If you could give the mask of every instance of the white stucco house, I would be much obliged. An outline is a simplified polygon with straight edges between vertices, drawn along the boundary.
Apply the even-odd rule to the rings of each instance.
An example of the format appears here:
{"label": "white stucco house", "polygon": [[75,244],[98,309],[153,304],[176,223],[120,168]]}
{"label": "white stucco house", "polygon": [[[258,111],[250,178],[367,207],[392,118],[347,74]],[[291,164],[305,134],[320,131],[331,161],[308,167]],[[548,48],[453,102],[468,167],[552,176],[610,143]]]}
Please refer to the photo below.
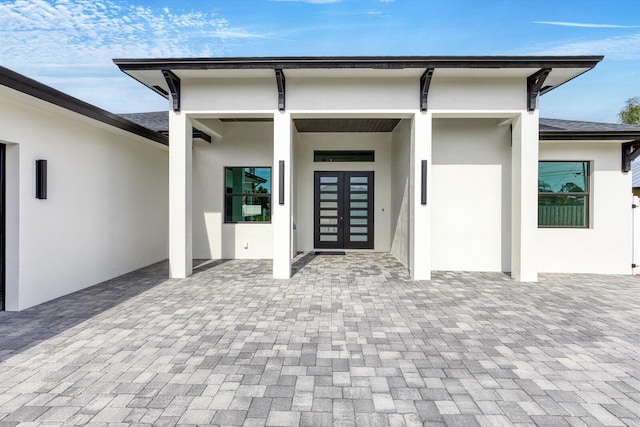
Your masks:
{"label": "white stucco house", "polygon": [[430,280],[432,270],[508,271],[516,281],[536,281],[540,272],[631,274],[631,189],[630,164],[640,146],[640,127],[538,118],[538,97],[594,68],[602,57],[366,57],[114,59],[123,72],[168,99],[168,111],[115,116],[5,69],[0,69],[0,136],[4,181],[3,275],[7,310],[20,310],[168,257],[171,277],[182,278],[192,274],[192,259],[247,258],[273,259],[273,278],[289,279],[293,256],[302,251],[370,251],[391,253],[406,266],[415,280]]}

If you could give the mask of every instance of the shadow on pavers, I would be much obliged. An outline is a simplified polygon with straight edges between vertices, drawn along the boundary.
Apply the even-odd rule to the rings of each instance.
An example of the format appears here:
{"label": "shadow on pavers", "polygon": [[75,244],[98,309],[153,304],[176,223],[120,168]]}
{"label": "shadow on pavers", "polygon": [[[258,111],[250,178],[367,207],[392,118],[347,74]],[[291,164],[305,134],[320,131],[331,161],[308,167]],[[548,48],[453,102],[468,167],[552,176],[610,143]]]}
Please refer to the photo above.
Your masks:
{"label": "shadow on pavers", "polygon": [[123,275],[19,312],[0,312],[0,362],[16,354],[26,350],[36,345],[104,312],[169,280],[169,268],[168,261],[164,260]]}

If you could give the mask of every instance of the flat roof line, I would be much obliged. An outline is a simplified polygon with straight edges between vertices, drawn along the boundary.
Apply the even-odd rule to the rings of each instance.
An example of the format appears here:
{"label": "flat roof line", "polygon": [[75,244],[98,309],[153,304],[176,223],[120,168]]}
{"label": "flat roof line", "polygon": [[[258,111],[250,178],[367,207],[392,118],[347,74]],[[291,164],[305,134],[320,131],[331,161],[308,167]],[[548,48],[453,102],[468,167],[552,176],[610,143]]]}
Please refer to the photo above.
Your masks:
{"label": "flat roof line", "polygon": [[605,57],[601,56],[367,56],[363,57],[345,56],[329,56],[325,57],[253,57],[189,58],[117,58],[112,61],[123,70],[197,69],[272,69],[353,68],[396,69],[407,68],[542,68],[546,67],[565,68],[592,68]]}

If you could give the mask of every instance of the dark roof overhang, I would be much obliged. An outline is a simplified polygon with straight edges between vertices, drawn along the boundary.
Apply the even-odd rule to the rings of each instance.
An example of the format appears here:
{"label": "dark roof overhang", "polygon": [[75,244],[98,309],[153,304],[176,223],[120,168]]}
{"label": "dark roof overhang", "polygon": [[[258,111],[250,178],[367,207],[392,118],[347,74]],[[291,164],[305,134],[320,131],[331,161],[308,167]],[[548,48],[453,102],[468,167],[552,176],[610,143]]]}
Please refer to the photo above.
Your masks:
{"label": "dark roof overhang", "polygon": [[573,141],[577,140],[588,141],[603,141],[607,140],[624,142],[634,140],[640,140],[640,131],[568,131],[546,130],[539,130],[539,139],[542,141]]}
{"label": "dark roof overhang", "polygon": [[9,69],[0,66],[0,84],[17,91],[65,109],[118,128],[164,145],[168,145],[168,137],[123,118],[93,105],[80,100]]}
{"label": "dark roof overhang", "polygon": [[354,57],[238,57],[216,58],[177,58],[131,59],[119,58],[112,61],[122,70],[152,70],[227,69],[295,69],[364,68],[380,69],[427,68],[583,68],[593,68],[604,56],[372,56]]}

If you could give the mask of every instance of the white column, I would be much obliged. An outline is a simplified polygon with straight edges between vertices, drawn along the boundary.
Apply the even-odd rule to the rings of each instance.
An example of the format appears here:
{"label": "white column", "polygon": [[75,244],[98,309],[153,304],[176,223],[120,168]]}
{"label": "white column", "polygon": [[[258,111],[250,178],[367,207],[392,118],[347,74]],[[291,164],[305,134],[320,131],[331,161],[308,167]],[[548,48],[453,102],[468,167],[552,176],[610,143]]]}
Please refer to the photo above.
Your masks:
{"label": "white column", "polygon": [[[410,198],[410,242],[409,269],[413,280],[431,280],[431,224],[430,193],[432,167],[431,163],[432,143],[432,114],[428,112],[419,112],[414,115],[411,142]],[[422,204],[422,160],[427,160],[427,205]]]}
{"label": "white column", "polygon": [[[274,157],[272,179],[272,217],[273,239],[273,279],[287,279],[291,277],[292,204],[293,200],[292,191],[292,141],[291,117],[289,113],[279,111],[274,114]],[[284,161],[284,204],[280,204],[280,161]]]}
{"label": "white column", "polygon": [[192,121],[185,113],[169,111],[169,133],[170,137],[169,162],[169,245],[170,278],[184,278],[192,275]]}
{"label": "white column", "polygon": [[[20,273],[23,268],[20,263],[20,211],[21,193],[33,197],[31,192],[35,187],[34,180],[35,176],[30,169],[26,168],[27,164],[22,165],[22,177],[21,175],[20,154],[21,144],[6,144],[5,175],[5,273],[6,311],[18,311],[24,308],[25,295],[20,293]],[[25,187],[29,190],[24,191]]]}
{"label": "white column", "polygon": [[512,129],[512,225],[511,248],[511,274],[514,279],[524,282],[538,281],[538,187],[538,165],[539,127],[538,111],[531,112],[524,112],[514,121]]}

